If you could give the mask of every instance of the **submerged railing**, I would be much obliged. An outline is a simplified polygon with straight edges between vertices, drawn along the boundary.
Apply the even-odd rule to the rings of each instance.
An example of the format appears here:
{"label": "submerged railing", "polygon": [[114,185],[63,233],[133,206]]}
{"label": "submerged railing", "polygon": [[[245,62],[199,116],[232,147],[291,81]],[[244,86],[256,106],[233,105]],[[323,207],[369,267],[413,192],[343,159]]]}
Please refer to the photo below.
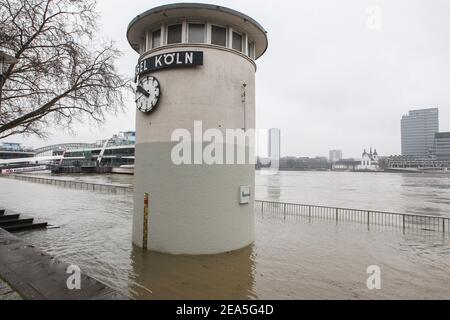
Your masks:
{"label": "submerged railing", "polygon": [[51,185],[56,186],[73,189],[84,190],[96,192],[113,193],[121,193],[125,194],[133,192],[133,187],[116,185],[110,184],[103,184],[87,182],[71,180],[57,179],[41,177],[22,175],[12,175],[8,177],[18,180],[30,182],[35,183]]}
{"label": "submerged railing", "polygon": [[257,200],[255,203],[255,210],[263,216],[269,215],[284,219],[288,219],[294,217],[304,217],[311,221],[322,220],[326,220],[334,222],[337,224],[344,223],[356,223],[363,226],[366,226],[368,230],[388,227],[392,229],[406,233],[414,232],[415,233],[438,232],[444,234],[450,234],[450,218],[438,216],[398,213],[378,211],[344,208],[320,206],[291,203],[274,202]]}
{"label": "submerged railing", "polygon": [[[369,230],[388,229],[407,233],[440,233],[446,235],[450,235],[450,218],[440,216],[399,213],[380,211],[356,209],[289,203],[255,200],[255,211],[260,213],[262,217],[273,217],[280,218],[285,220],[295,218],[306,218],[309,222],[318,221],[327,221],[339,224],[349,224],[363,226]],[[122,193],[127,194],[133,192],[133,186],[123,186],[93,183],[69,180],[56,179],[23,175],[13,175],[9,177],[19,180],[74,189],[111,193]]]}

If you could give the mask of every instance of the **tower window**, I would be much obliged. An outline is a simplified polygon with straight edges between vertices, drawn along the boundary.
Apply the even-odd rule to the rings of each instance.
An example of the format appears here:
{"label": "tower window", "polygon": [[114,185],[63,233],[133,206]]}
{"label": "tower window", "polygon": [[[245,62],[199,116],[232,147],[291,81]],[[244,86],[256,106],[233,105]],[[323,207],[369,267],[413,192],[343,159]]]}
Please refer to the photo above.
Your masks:
{"label": "tower window", "polygon": [[248,42],[248,54],[250,58],[255,59],[255,44],[251,42]]}
{"label": "tower window", "polygon": [[214,24],[211,29],[211,43],[215,45],[218,45],[226,47],[227,41],[227,32],[226,28],[218,26],[214,26]]}
{"label": "tower window", "polygon": [[238,51],[242,52],[242,37],[239,33],[233,32],[232,39],[233,37],[232,44],[232,48]]}
{"label": "tower window", "polygon": [[172,44],[181,43],[182,39],[182,24],[178,24],[174,25],[168,26],[168,30],[167,41],[168,44]]}
{"label": "tower window", "polygon": [[204,43],[206,38],[205,33],[205,25],[203,24],[189,24],[188,42],[193,43]]}
{"label": "tower window", "polygon": [[161,29],[158,30],[154,31],[153,30],[152,37],[152,48],[155,48],[161,46]]}

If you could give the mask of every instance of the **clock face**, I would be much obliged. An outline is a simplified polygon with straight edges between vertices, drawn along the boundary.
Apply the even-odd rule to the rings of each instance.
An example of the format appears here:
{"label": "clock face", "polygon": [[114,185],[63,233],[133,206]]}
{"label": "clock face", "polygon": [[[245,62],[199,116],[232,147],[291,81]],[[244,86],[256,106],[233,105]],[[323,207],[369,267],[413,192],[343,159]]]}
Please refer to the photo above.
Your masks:
{"label": "clock face", "polygon": [[136,89],[136,104],[138,109],[142,112],[147,113],[151,112],[155,110],[159,101],[160,95],[160,85],[158,81],[155,77],[149,76],[145,76],[140,79]]}

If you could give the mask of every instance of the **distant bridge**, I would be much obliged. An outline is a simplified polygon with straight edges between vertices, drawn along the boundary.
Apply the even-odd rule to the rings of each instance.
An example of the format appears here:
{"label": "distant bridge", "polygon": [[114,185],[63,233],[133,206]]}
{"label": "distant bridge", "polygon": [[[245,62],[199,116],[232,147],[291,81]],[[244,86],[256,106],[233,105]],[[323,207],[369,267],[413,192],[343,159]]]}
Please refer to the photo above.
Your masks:
{"label": "distant bridge", "polygon": [[69,150],[87,148],[91,148],[96,146],[95,144],[81,143],[68,143],[64,144],[60,144],[48,146],[33,150],[36,155],[36,156],[42,154],[52,151],[63,150]]}

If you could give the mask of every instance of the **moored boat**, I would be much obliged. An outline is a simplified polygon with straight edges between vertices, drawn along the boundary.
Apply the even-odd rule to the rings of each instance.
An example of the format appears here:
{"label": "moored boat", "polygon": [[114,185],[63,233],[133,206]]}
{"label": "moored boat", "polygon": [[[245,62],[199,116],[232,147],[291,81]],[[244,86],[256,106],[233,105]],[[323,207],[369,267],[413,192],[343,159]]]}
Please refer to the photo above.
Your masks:
{"label": "moored boat", "polygon": [[112,173],[121,174],[129,174],[133,175],[134,173],[134,165],[123,165],[119,167],[113,167],[112,169]]}

